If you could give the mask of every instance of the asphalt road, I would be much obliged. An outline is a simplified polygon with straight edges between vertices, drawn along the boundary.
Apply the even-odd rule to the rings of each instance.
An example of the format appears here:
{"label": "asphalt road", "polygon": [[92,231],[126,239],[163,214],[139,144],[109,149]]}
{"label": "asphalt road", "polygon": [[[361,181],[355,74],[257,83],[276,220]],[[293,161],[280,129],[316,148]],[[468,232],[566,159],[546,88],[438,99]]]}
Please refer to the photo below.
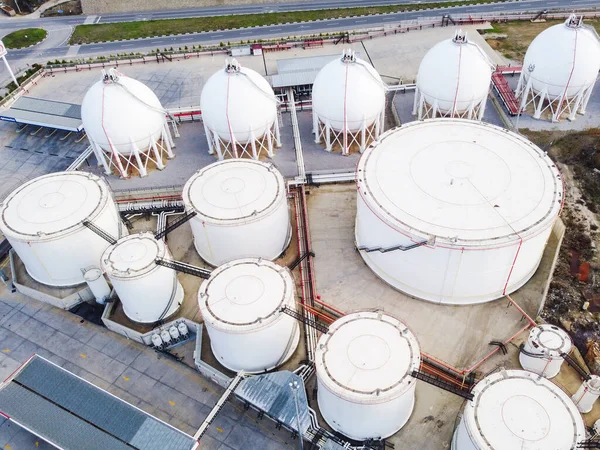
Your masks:
{"label": "asphalt road", "polygon": [[[98,55],[145,51],[150,49],[212,44],[221,42],[280,37],[378,27],[408,20],[440,18],[443,14],[503,14],[517,12],[535,12],[547,9],[578,9],[600,7],[600,0],[524,0],[520,1],[455,7],[431,10],[396,13],[384,15],[335,19],[313,22],[274,25],[256,28],[218,31],[166,37],[149,38],[136,40],[71,46],[67,43],[71,27],[86,20],[85,16],[27,20],[18,18],[18,28],[43,25],[49,30],[49,37],[43,44],[27,49],[11,51],[8,56],[13,68],[20,69],[30,62],[93,56]],[[304,7],[332,7],[352,5],[365,0],[334,0],[325,2],[280,4],[276,5],[253,5],[229,7],[216,7],[199,10],[162,11],[144,14],[121,14],[101,17],[102,21],[143,20],[150,18],[174,18],[172,17],[224,14],[255,12],[257,7],[262,11],[277,7],[279,11]],[[393,0],[372,0],[369,4],[398,3]],[[0,64],[0,80],[6,79],[6,70]],[[1,24],[4,32],[7,21],[2,20]]]}

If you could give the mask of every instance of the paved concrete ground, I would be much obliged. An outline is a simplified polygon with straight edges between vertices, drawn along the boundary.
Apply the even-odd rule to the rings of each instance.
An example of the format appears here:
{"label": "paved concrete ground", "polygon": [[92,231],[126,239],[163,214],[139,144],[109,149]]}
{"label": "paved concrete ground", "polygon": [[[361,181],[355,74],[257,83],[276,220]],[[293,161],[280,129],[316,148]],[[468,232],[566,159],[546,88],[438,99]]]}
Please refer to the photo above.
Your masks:
{"label": "paved concrete ground", "polygon": [[[28,358],[35,353],[47,358],[66,369],[189,434],[193,434],[207,415],[223,391],[199,375],[195,370],[165,358],[160,358],[150,349],[130,341],[103,328],[86,322],[74,315],[8,292],[4,288],[0,290],[0,379],[5,379]],[[228,403],[201,442],[201,449],[271,449],[294,448],[294,441],[288,439],[287,433],[276,431],[274,425],[267,420],[256,422],[254,413],[246,413],[238,403]],[[37,439],[2,419],[0,423],[0,447],[9,450],[34,449]],[[50,448],[41,442],[40,448]]]}
{"label": "paved concrete ground", "polygon": [[0,122],[0,199],[27,180],[51,172],[63,170],[68,167],[75,158],[89,145],[86,140],[77,143],[78,136],[74,133],[63,140],[61,140],[67,133],[58,131],[51,136],[46,137],[49,133],[45,130],[40,130],[37,134],[33,135],[39,127],[29,126],[18,133],[16,124],[5,122]]}

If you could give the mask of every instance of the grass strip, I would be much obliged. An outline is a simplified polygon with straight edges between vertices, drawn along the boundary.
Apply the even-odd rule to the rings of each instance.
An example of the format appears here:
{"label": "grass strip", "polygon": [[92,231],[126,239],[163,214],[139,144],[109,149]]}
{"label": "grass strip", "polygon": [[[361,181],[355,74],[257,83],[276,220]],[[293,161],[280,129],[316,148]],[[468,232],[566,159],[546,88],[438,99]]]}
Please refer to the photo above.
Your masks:
{"label": "grass strip", "polygon": [[7,49],[17,49],[27,47],[38,43],[45,39],[47,34],[46,30],[39,28],[29,28],[25,29],[19,30],[2,37],[2,41]]}
{"label": "grass strip", "polygon": [[[346,8],[306,11],[283,12],[190,18],[97,24],[79,25],[75,28],[70,40],[70,45],[95,43],[116,40],[126,40],[159,36],[229,29],[237,29],[257,26],[274,25],[292,22],[314,21],[320,19],[336,19],[356,16],[415,11],[453,6],[465,6],[489,3],[489,0],[457,0],[459,1],[365,7]],[[496,0],[502,2],[509,0]]]}

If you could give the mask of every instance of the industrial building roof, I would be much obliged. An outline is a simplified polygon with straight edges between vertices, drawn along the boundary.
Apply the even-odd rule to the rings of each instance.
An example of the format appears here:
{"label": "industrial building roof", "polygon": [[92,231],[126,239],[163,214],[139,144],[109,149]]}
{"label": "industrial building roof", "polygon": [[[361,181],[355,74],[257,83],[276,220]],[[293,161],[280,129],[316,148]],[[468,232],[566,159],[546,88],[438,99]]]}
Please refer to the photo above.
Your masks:
{"label": "industrial building roof", "polygon": [[55,101],[24,96],[18,99],[9,109],[0,113],[0,120],[69,131],[74,131],[78,132],[83,129],[83,125],[81,117],[81,106],[76,104]]}
{"label": "industrial building roof", "polygon": [[148,450],[188,450],[197,448],[197,440],[148,414],[35,354],[11,377],[0,385],[0,412],[14,422],[58,448],[68,450],[79,450],[87,448],[99,448],[115,450],[129,450],[133,449]]}
{"label": "industrial building roof", "polygon": [[312,85],[318,73],[323,67],[334,59],[339,58],[339,54],[328,55],[309,57],[293,58],[277,60],[277,74],[271,76],[271,83],[274,88],[280,88],[307,85]]}

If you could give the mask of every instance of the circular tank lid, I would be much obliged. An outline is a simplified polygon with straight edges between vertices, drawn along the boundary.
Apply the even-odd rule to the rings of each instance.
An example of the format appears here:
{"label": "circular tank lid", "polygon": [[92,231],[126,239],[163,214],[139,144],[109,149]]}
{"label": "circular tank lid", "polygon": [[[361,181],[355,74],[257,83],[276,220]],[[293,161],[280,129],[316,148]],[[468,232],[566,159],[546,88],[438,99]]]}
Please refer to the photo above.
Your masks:
{"label": "circular tank lid", "polygon": [[213,271],[209,279],[203,282],[199,290],[198,297],[199,307],[202,313],[203,318],[214,327],[224,331],[243,332],[262,328],[281,317],[281,308],[293,302],[294,282],[289,270],[267,260],[252,258],[246,258],[233,261],[220,266]]}
{"label": "circular tank lid", "polygon": [[137,277],[145,274],[151,271],[157,267],[155,263],[156,258],[165,256],[166,250],[166,246],[162,240],[156,240],[152,232],[145,232],[127,236],[121,239],[115,244],[107,248],[101,258],[102,264],[104,269],[110,277],[127,279]]}
{"label": "circular tank lid", "polygon": [[66,234],[82,226],[82,221],[91,220],[102,210],[110,195],[108,186],[103,180],[96,176],[85,172],[58,172],[34,179],[22,185],[11,193],[2,203],[0,227],[5,236],[19,239],[36,240],[53,239]]}
{"label": "circular tank lid", "polygon": [[463,416],[470,436],[477,448],[483,449],[506,450],[520,449],[529,450],[543,450],[547,449],[568,450],[576,447],[577,443],[585,438],[585,426],[582,418],[575,405],[565,392],[545,378],[530,372],[519,370],[502,370],[487,377],[477,384],[472,391],[474,399],[466,404]]}
{"label": "circular tank lid", "polygon": [[357,185],[359,193],[371,210],[385,223],[395,229],[417,235],[419,239],[431,239],[454,246],[496,246],[530,236],[552,224],[560,211],[563,194],[563,186],[560,174],[552,160],[538,147],[521,136],[493,125],[460,119],[434,119],[410,123],[387,132],[362,155],[357,168]]}
{"label": "circular tank lid", "polygon": [[190,178],[184,187],[182,196],[186,205],[192,208],[198,213],[197,217],[202,221],[229,225],[238,222],[247,223],[267,214],[275,206],[285,199],[285,185],[282,175],[272,164],[268,164],[253,160],[232,159],[217,162],[209,165],[199,171]]}
{"label": "circular tank lid", "polygon": [[565,331],[553,325],[547,324],[542,324],[532,329],[529,336],[529,340],[537,351],[543,354],[551,356],[557,356],[563,353],[567,353],[571,350],[572,344],[571,338],[569,336]]}
{"label": "circular tank lid", "polygon": [[84,274],[84,280],[88,282],[92,282],[97,280],[98,279],[102,276],[102,271],[98,268],[94,268],[87,270]]}
{"label": "circular tank lid", "polygon": [[397,319],[379,312],[359,312],[344,316],[329,327],[329,332],[319,339],[315,356],[316,368],[319,379],[333,394],[352,402],[361,403],[381,403],[396,397],[406,391],[415,381],[411,374],[413,370],[418,370],[420,363],[420,352],[418,343],[413,333],[401,322]]}

